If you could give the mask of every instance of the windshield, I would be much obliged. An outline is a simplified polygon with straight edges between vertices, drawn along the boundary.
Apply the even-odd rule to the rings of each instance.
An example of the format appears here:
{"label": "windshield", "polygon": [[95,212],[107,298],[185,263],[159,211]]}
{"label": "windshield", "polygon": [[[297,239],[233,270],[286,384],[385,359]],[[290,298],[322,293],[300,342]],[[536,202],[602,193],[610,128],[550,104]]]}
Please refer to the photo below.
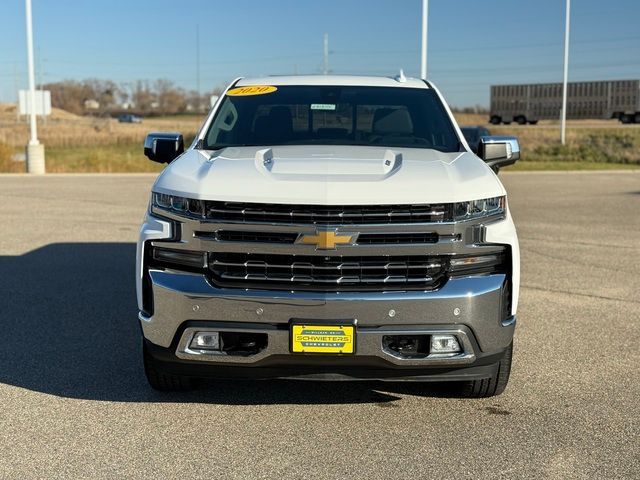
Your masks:
{"label": "windshield", "polygon": [[261,87],[259,94],[233,96],[233,90],[227,93],[204,139],[204,149],[216,149],[233,146],[323,145],[360,145],[434,149],[446,152],[460,151],[460,144],[452,124],[440,100],[432,89],[395,87],[319,86],[278,86],[274,87]]}

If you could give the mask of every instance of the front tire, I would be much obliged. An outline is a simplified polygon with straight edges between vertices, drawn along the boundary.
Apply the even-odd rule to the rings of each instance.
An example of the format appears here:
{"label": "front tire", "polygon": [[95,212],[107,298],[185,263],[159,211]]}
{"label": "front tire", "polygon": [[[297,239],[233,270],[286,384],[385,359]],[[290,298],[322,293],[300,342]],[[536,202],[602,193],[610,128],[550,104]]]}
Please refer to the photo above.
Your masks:
{"label": "front tire", "polygon": [[150,353],[145,343],[143,343],[143,355],[144,371],[149,384],[154,390],[165,392],[178,391],[188,391],[192,390],[196,387],[196,383],[193,378],[184,376],[165,373],[158,369],[155,360]]}
{"label": "front tire", "polygon": [[482,398],[500,395],[505,389],[508,383],[509,379],[512,362],[513,344],[510,344],[506,350],[498,365],[498,369],[495,375],[489,378],[477,380],[473,380],[460,383],[460,396],[468,398]]}

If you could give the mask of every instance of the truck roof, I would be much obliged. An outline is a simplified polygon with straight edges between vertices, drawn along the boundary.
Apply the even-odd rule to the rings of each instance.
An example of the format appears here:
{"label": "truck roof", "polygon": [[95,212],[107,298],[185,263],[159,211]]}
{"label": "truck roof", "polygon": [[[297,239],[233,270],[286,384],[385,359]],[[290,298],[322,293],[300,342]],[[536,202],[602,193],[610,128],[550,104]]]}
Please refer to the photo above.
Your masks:
{"label": "truck roof", "polygon": [[329,86],[377,86],[382,87],[429,88],[429,85],[422,80],[408,77],[393,77],[371,76],[339,75],[293,75],[291,76],[272,76],[241,78],[235,86],[265,85],[307,85],[320,86],[324,85]]}

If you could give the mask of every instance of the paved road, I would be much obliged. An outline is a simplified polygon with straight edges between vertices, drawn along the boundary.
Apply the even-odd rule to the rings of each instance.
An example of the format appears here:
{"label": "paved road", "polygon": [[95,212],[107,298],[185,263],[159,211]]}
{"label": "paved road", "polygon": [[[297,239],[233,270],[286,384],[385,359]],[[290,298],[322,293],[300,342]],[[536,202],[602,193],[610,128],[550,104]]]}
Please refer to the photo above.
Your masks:
{"label": "paved road", "polygon": [[383,479],[408,478],[639,478],[640,466],[640,296],[640,173],[506,173],[501,176],[509,189],[511,206],[521,236],[523,283],[511,384],[502,396],[484,400],[451,399],[438,387],[368,383],[340,384],[298,382],[220,383],[190,394],[158,394],[147,388],[141,368],[133,279],[134,242],[152,179],[148,176],[50,176],[43,178],[0,176],[0,404],[0,478],[352,478]]}

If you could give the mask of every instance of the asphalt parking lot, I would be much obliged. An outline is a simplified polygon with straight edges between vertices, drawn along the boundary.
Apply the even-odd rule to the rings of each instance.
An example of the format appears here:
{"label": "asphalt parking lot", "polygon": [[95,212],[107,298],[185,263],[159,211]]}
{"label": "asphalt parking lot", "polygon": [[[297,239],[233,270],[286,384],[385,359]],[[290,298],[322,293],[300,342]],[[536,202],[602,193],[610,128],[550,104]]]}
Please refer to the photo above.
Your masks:
{"label": "asphalt parking lot", "polygon": [[0,327],[0,478],[363,478],[372,479],[429,478],[640,478],[640,463],[640,203],[640,173],[629,172],[606,173],[502,173],[520,236],[523,277],[511,381],[503,396],[481,400],[447,398],[447,390],[434,385],[366,383],[252,382],[218,383],[189,394],[159,394],[149,389],[142,373],[134,287],[135,241],[153,177],[144,175],[0,176]]}

